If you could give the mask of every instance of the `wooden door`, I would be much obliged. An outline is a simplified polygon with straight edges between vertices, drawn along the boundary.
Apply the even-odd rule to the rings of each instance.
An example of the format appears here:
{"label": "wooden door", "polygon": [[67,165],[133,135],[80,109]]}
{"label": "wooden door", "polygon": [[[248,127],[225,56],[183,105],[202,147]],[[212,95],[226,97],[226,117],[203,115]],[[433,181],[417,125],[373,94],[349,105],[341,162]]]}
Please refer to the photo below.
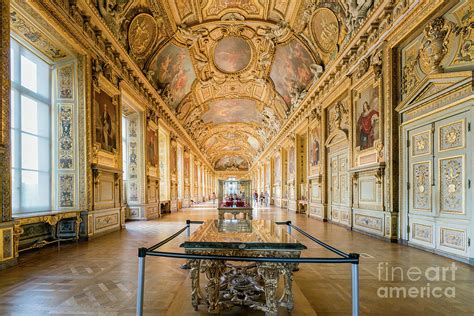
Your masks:
{"label": "wooden door", "polygon": [[407,131],[408,147],[408,181],[407,185],[408,195],[408,218],[407,235],[410,243],[462,256],[468,255],[469,240],[472,229],[470,222],[472,211],[468,207],[472,202],[469,194],[472,171],[472,154],[474,147],[468,140],[469,127],[469,112],[464,112],[444,119],[430,122]]}
{"label": "wooden door", "polygon": [[329,220],[339,223],[342,223],[350,226],[350,217],[349,212],[350,208],[349,197],[349,190],[348,181],[349,177],[348,170],[348,150],[344,150],[329,155],[329,159],[330,164],[329,169],[329,204],[328,208],[329,210]]}

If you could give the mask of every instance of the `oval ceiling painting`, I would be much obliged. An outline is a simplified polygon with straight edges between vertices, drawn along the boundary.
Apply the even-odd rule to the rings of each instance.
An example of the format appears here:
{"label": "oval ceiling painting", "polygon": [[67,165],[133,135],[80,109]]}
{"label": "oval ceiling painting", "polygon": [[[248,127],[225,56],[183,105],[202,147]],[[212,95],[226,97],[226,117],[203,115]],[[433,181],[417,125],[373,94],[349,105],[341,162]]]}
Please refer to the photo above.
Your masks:
{"label": "oval ceiling painting", "polygon": [[220,40],[216,45],[214,49],[214,62],[217,67],[221,70],[225,72],[236,72],[244,69],[250,63],[251,57],[251,47],[247,41],[240,37],[230,36],[232,37],[226,37]]}

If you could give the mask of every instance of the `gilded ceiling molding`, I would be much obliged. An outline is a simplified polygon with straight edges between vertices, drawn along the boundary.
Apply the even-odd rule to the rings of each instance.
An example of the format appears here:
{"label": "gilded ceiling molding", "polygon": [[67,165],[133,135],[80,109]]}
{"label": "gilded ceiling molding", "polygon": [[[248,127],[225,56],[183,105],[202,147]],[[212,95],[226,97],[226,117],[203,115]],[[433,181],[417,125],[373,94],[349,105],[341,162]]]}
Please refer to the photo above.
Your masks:
{"label": "gilded ceiling molding", "polygon": [[[79,40],[84,47],[88,47],[109,64],[112,70],[118,74],[147,99],[149,107],[153,106],[157,108],[158,115],[164,120],[184,139],[191,145],[202,159],[210,166],[210,164],[199,149],[194,145],[192,140],[171,111],[162,101],[160,96],[147,80],[145,76],[128,54],[102,18],[98,10],[90,3],[78,2],[73,1],[70,3],[60,3],[65,9],[59,9],[56,4],[49,2],[34,2],[32,4],[55,19],[63,22],[68,31],[75,35],[74,37]],[[70,16],[65,16],[63,12],[67,12]]]}
{"label": "gilded ceiling molding", "polygon": [[[344,79],[346,75],[352,73],[357,70],[361,71],[365,68],[372,67],[380,77],[381,73],[381,55],[378,43],[388,39],[392,33],[398,33],[401,21],[405,24],[408,16],[413,16],[422,12],[432,12],[429,9],[440,5],[441,1],[422,1],[414,3],[409,8],[406,1],[400,1],[394,5],[389,1],[380,1],[373,6],[363,24],[359,22],[357,27],[353,30],[351,38],[344,46],[336,58],[323,73],[317,82],[311,86],[306,96],[298,107],[292,112],[284,123],[278,135],[268,144],[266,148],[255,161],[258,161],[269,154],[269,149],[275,145],[283,142],[287,134],[293,130],[301,117],[311,112],[311,99],[315,99],[318,102],[334,91]],[[356,26],[355,20],[348,21]],[[416,23],[411,23],[415,27]],[[250,168],[253,170],[254,166]]]}

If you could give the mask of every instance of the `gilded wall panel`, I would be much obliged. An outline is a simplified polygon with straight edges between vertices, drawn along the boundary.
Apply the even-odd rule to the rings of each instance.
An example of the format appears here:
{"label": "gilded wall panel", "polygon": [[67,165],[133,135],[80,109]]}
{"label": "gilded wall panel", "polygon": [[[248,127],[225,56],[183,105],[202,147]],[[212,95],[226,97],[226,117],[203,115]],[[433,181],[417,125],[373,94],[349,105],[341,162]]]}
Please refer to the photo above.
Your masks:
{"label": "gilded wall panel", "polygon": [[74,132],[75,128],[74,105],[72,104],[63,104],[59,103],[58,106],[58,118],[59,122],[58,131],[58,168],[64,170],[71,170],[75,169],[75,147]]}
{"label": "gilded wall panel", "polygon": [[412,238],[416,240],[419,240],[424,242],[431,243],[433,242],[433,227],[429,225],[426,225],[418,223],[413,223],[412,226]]}
{"label": "gilded wall panel", "polygon": [[442,16],[431,20],[422,28],[420,34],[415,38],[404,46],[401,52],[401,60],[402,76],[401,86],[402,98],[407,97],[413,90],[417,84],[430,74],[440,72],[444,70],[449,72],[473,63],[474,50],[471,44],[474,37],[472,30],[473,16],[472,5],[467,1],[460,1],[457,5],[448,12]]}
{"label": "gilded wall panel", "polygon": [[12,259],[14,258],[14,240],[13,229],[14,228],[11,227],[7,228],[0,229],[0,262]]}
{"label": "gilded wall panel", "polygon": [[75,72],[74,68],[74,64],[68,64],[62,66],[58,68],[58,85],[57,89],[58,99],[65,100],[70,100],[74,99],[74,92],[75,94],[74,87],[75,87],[74,82]]}
{"label": "gilded wall panel", "polygon": [[439,239],[440,246],[442,246],[455,249],[456,250],[465,251],[466,249],[466,231],[462,230],[443,227],[441,227],[440,230],[440,237],[439,235],[440,241]]}
{"label": "gilded wall panel", "polygon": [[412,149],[412,157],[415,157],[424,155],[431,154],[432,150],[432,140],[431,133],[429,130],[413,135],[412,138],[411,143],[413,144]]}
{"label": "gilded wall panel", "polygon": [[112,214],[108,214],[95,216],[95,221],[94,225],[95,231],[96,233],[100,233],[101,231],[106,230],[117,227],[120,224],[119,213],[110,213]]}
{"label": "gilded wall panel", "polygon": [[76,205],[75,192],[75,174],[60,174],[58,177],[58,186],[59,190],[58,194],[59,200],[59,208],[72,208]]}
{"label": "gilded wall panel", "polygon": [[445,125],[439,127],[439,135],[438,150],[441,151],[460,149],[465,147],[465,120],[461,120]]}
{"label": "gilded wall panel", "polygon": [[359,177],[358,180],[359,193],[359,197],[358,201],[360,204],[365,203],[375,203],[377,200],[377,196],[376,181],[374,177]]}
{"label": "gilded wall panel", "polygon": [[[10,76],[10,0],[0,1],[0,65],[2,70],[0,73],[0,158],[0,172],[2,176],[0,180],[0,190],[1,196],[0,203],[1,209],[0,218],[0,222],[6,222],[10,221],[12,216],[11,211],[11,189],[10,152],[9,148],[10,140],[10,124],[9,120],[10,116],[10,89],[11,85]],[[0,239],[0,248],[3,243]]]}
{"label": "gilded wall panel", "polygon": [[455,213],[462,214],[465,212],[464,197],[465,193],[464,182],[465,171],[464,156],[456,156],[454,157],[444,158],[439,160],[439,169],[440,205],[440,211],[447,213]]}
{"label": "gilded wall panel", "polygon": [[355,226],[359,226],[379,231],[384,231],[382,230],[383,224],[383,218],[381,218],[360,214],[355,214],[354,217],[354,222]]}
{"label": "gilded wall panel", "polygon": [[79,72],[83,69],[79,67],[81,60],[77,59],[72,62],[57,65],[53,78],[55,78],[55,86],[56,112],[55,117],[57,121],[53,128],[56,132],[56,136],[51,139],[56,143],[56,147],[55,156],[57,177],[55,195],[56,197],[56,203],[55,207],[59,209],[69,208],[77,208],[80,202],[78,200],[78,194],[80,187],[79,181],[82,169],[79,167],[85,167],[85,163],[82,158],[85,151],[83,147],[82,139],[78,139],[78,131],[85,127],[79,124],[83,123],[84,114],[79,106],[83,106],[83,101],[77,97],[83,95],[83,91],[78,91],[77,87],[83,87],[83,78],[78,76]]}
{"label": "gilded wall panel", "polygon": [[431,176],[432,172],[431,163],[430,161],[426,161],[422,162],[412,164],[413,184],[412,190],[413,202],[412,200],[414,210],[428,211],[430,212],[432,208],[432,204],[431,200],[432,194],[431,195],[432,181]]}
{"label": "gilded wall panel", "polygon": [[87,133],[90,122],[90,118],[88,110],[86,110],[86,96],[89,95],[85,88],[90,86],[90,78],[87,80],[86,60],[84,56],[79,56],[77,60],[77,85],[78,131],[78,135],[83,135],[78,138],[78,164],[79,168],[78,185],[78,196],[79,208],[82,210],[91,209],[92,193],[91,185],[87,183],[92,179],[92,173],[90,168],[88,167],[90,162],[88,151],[91,141],[92,136],[90,132]]}

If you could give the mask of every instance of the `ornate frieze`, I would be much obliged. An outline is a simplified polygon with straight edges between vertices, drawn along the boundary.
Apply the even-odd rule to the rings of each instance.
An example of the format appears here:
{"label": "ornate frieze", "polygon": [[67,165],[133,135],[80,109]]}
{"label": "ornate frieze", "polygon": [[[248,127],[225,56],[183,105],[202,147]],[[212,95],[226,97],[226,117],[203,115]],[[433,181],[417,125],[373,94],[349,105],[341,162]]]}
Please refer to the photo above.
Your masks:
{"label": "ornate frieze", "polygon": [[58,47],[59,45],[55,43],[42,32],[39,31],[38,28],[27,19],[24,18],[20,13],[16,11],[12,11],[10,15],[10,21],[11,29],[17,34],[23,37],[27,41],[35,47],[36,47],[43,53],[53,60],[57,61],[66,57],[67,55],[63,48]]}

